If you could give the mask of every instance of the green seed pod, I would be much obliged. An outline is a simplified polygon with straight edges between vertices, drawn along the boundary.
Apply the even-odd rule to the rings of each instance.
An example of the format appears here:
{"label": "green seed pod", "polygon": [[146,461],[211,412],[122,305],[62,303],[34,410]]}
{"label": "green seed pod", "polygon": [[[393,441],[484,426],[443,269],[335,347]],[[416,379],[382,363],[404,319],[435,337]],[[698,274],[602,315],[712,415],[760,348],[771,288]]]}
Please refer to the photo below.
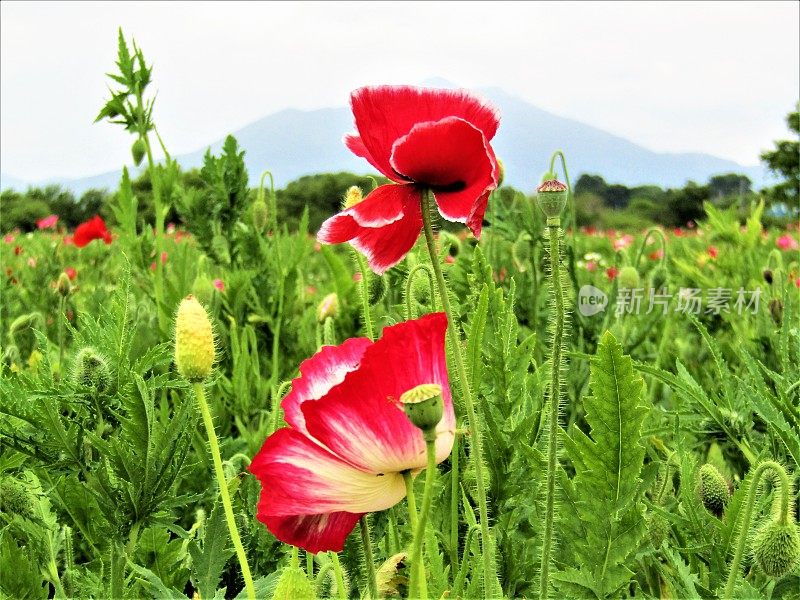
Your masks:
{"label": "green seed pod", "polygon": [[283,570],[272,595],[272,600],[316,600],[316,594],[313,586],[309,581],[302,569],[296,566],[287,566]]}
{"label": "green seed pod", "polygon": [[654,512],[649,515],[647,519],[648,531],[649,537],[653,545],[656,549],[660,548],[663,543],[668,537],[671,531],[670,523],[661,515]]}
{"label": "green seed pod", "polygon": [[140,165],[146,153],[146,146],[144,141],[142,138],[138,138],[133,144],[131,150],[133,160],[135,165],[138,166]]}
{"label": "green seed pod", "polygon": [[718,517],[722,514],[728,502],[730,495],[730,491],[727,483],[724,478],[716,468],[710,464],[704,464],[699,471],[698,481],[696,490],[699,498],[707,510]]}
{"label": "green seed pod", "polygon": [[369,305],[374,306],[381,302],[385,296],[387,291],[387,285],[385,277],[373,274],[369,276]]}
{"label": "green seed pod", "polygon": [[192,295],[204,306],[210,306],[217,290],[214,286],[212,281],[205,273],[201,273],[194,280],[192,288]]}
{"label": "green seed pod", "polygon": [[773,520],[761,528],[757,533],[753,541],[753,553],[756,565],[767,575],[774,578],[779,578],[794,571],[800,564],[800,536],[797,525],[791,522],[784,524]]}
{"label": "green seed pod", "polygon": [[444,409],[441,386],[437,384],[422,384],[403,393],[400,398],[405,412],[410,421],[417,427],[422,430],[426,441],[436,441],[436,427],[442,419]]}
{"label": "green seed pod", "polygon": [[657,266],[653,271],[651,277],[651,287],[656,290],[659,290],[664,287],[668,280],[668,273],[666,269],[662,266]]}
{"label": "green seed pod", "polygon": [[25,484],[10,477],[5,477],[0,480],[0,511],[14,515],[18,515],[24,517],[29,517],[33,515],[33,503],[34,499],[32,495]]}
{"label": "green seed pod", "polygon": [[106,391],[110,387],[111,381],[111,375],[108,363],[93,347],[85,347],[80,349],[76,356],[74,365],[73,378],[78,385],[89,388],[95,393],[100,394]]}
{"label": "green seed pod", "polygon": [[251,220],[254,228],[259,232],[263,232],[266,227],[268,219],[268,210],[266,202],[263,200],[258,199],[251,204]]}
{"label": "green seed pod", "polygon": [[623,289],[635,289],[639,287],[640,283],[640,278],[638,272],[634,266],[625,266],[620,271],[618,277],[619,287]]}
{"label": "green seed pod", "polygon": [[229,265],[231,260],[228,242],[226,238],[223,235],[219,234],[212,237],[211,248],[218,261],[222,264]]}
{"label": "green seed pod", "polygon": [[567,203],[568,191],[567,186],[555,179],[546,179],[537,189],[537,198],[540,208],[548,220],[553,219],[559,219],[561,214]]}

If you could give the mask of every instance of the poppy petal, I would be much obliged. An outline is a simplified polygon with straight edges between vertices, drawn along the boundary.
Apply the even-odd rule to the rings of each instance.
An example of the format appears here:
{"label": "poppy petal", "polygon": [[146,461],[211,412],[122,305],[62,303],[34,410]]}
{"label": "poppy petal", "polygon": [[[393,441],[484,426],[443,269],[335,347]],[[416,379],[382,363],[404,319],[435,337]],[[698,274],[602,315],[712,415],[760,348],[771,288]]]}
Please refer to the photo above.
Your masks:
{"label": "poppy petal", "polygon": [[443,217],[449,220],[464,223],[472,223],[470,227],[478,238],[487,198],[486,192],[496,188],[498,172],[497,162],[492,149],[481,132],[472,125],[462,119],[451,117],[432,123],[416,124],[409,134],[397,140],[394,146],[391,161],[395,170],[419,183],[424,183],[433,188],[439,210]]}
{"label": "poppy petal", "polygon": [[428,121],[438,121],[447,117],[459,117],[474,125],[489,141],[493,138],[499,124],[499,112],[491,104],[464,90],[447,90],[406,86],[373,86],[356,89],[351,96],[351,104],[357,130],[364,148],[371,158],[369,162],[385,175],[395,179],[390,160],[393,145],[397,139],[407,134],[418,123]]}
{"label": "poppy petal", "polygon": [[324,346],[315,355],[301,363],[299,369],[301,375],[292,381],[291,390],[281,402],[281,406],[284,410],[286,422],[296,429],[305,432],[305,421],[300,406],[303,402],[317,400],[323,396],[334,386],[342,382],[346,374],[357,368],[365,349],[373,343],[367,338],[352,338],[337,346]]}
{"label": "poppy petal", "polygon": [[366,349],[358,370],[349,373],[341,384],[332,388],[326,396],[315,402],[306,403],[301,406],[309,433],[333,452],[351,464],[366,470],[383,473],[399,472],[408,469],[422,469],[426,464],[426,450],[421,431],[410,422],[399,403],[400,395],[418,385],[435,383],[441,385],[445,409],[442,420],[437,427],[437,461],[443,461],[452,449],[455,421],[445,359],[445,338],[447,319],[445,313],[433,313],[416,320],[403,322],[384,329],[382,337]]}
{"label": "poppy petal", "polygon": [[363,513],[335,512],[322,514],[287,516],[259,516],[276,538],[285,543],[299,547],[313,554],[325,551],[341,552],[347,537],[354,527]]}
{"label": "poppy petal", "polygon": [[396,182],[402,183],[406,182],[400,177],[390,168],[387,171],[387,165],[380,163],[373,158],[360,136],[354,133],[344,135],[343,140],[347,148],[357,156],[364,158],[383,175]]}
{"label": "poppy petal", "polygon": [[283,428],[272,434],[253,459],[249,469],[262,482],[262,491],[258,508],[258,516],[292,516],[340,512],[362,513],[383,510],[395,504],[406,495],[402,476],[399,472],[382,474],[359,469],[346,462],[299,431],[289,428]]}
{"label": "poppy petal", "polygon": [[[333,244],[348,241],[363,254],[367,257],[369,265],[376,273],[381,274],[402,260],[415,243],[422,228],[419,191],[415,187],[408,185],[387,184],[376,188],[360,203],[330,218],[324,222],[317,235],[317,239],[322,243]],[[370,204],[357,211],[362,204]]]}

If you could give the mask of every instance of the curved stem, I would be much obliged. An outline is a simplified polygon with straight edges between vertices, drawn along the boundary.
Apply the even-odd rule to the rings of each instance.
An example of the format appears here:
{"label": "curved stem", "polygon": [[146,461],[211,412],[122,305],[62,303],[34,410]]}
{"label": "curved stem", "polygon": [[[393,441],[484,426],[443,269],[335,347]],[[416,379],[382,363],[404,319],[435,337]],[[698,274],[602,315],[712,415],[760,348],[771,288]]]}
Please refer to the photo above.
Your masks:
{"label": "curved stem", "polygon": [[660,238],[662,254],[660,260],[659,265],[664,266],[666,260],[667,244],[666,238],[663,232],[660,228],[655,227],[648,229],[639,247],[633,266],[637,269],[645,248],[647,245],[650,237],[654,235]]}
{"label": "curved stem", "polygon": [[557,150],[551,155],[550,168],[550,172],[554,174],[555,160],[559,157],[563,170],[566,183],[568,188],[569,208],[571,230],[573,238],[576,234],[576,211],[574,205],[573,191],[567,169],[565,157],[561,150]]}
{"label": "curved stem", "polygon": [[[422,557],[422,547],[428,514],[430,510],[432,498],[433,480],[436,473],[436,453],[435,438],[431,441],[426,440],[427,460],[426,477],[420,516],[414,531],[414,536],[412,544],[411,563],[412,572],[409,590],[409,597],[413,597],[416,586],[419,588],[419,598],[428,598],[427,585],[424,564]],[[416,579],[417,586],[413,585]]]}
{"label": "curved stem", "polygon": [[547,223],[550,240],[550,276],[555,308],[551,364],[551,375],[549,405],[546,499],[545,518],[540,566],[540,599],[547,599],[549,594],[549,572],[554,523],[556,480],[558,465],[558,441],[560,409],[562,356],[565,314],[563,292],[561,278],[560,251],[560,218],[549,218]]}
{"label": "curved stem", "polygon": [[436,251],[431,222],[432,218],[431,193],[428,189],[421,193],[422,217],[426,242],[432,265],[438,284],[442,305],[448,319],[447,333],[451,346],[463,398],[467,413],[471,447],[470,455],[476,472],[476,481],[484,572],[484,595],[487,599],[490,595],[491,580],[495,579],[494,572],[494,546],[489,533],[488,520],[487,496],[483,473],[483,457],[481,436],[478,427],[478,419],[465,367],[460,337],[449,301],[448,290]]}
{"label": "curved stem", "polygon": [[362,515],[359,521],[361,537],[368,577],[368,585],[370,590],[371,596],[374,600],[378,600],[377,576],[375,569],[371,538],[367,515]]}
{"label": "curved stem", "polygon": [[201,383],[194,383],[193,387],[207,432],[210,450],[214,464],[215,473],[221,496],[229,532],[239,561],[249,600],[255,600],[255,590],[246,554],[239,535],[237,527],[223,467],[217,438],[209,407],[206,400],[205,391]]}
{"label": "curved stem", "polygon": [[58,329],[59,351],[59,367],[58,371],[59,379],[64,379],[64,365],[63,363],[65,347],[64,334],[64,319],[66,318],[65,309],[66,300],[65,296],[61,295],[59,301]]}
{"label": "curved stem", "polygon": [[275,432],[278,428],[281,411],[280,403],[287,389],[291,386],[291,382],[285,380],[278,388],[274,400],[272,409],[273,411],[271,432]]}
{"label": "curved stem", "polygon": [[363,256],[359,252],[354,250],[354,254],[361,274],[361,280],[359,283],[362,305],[362,311],[364,323],[367,335],[370,340],[374,340],[374,332],[372,324],[371,314],[369,300],[369,283],[370,271],[366,264]]}
{"label": "curved stem", "polygon": [[429,281],[431,300],[431,306],[434,311],[436,310],[436,292],[434,280],[434,275],[431,269],[427,264],[422,263],[415,266],[409,273],[406,279],[405,299],[406,309],[405,319],[409,320],[413,318],[413,313],[411,305],[412,297],[412,286],[414,278],[419,271],[425,271]]}
{"label": "curved stem", "polygon": [[788,521],[788,516],[791,492],[789,478],[784,468],[778,463],[774,461],[767,461],[762,463],[756,468],[751,481],[744,509],[736,524],[736,528],[739,533],[733,561],[732,561],[724,593],[722,597],[727,598],[732,598],[736,579],[740,569],[741,561],[743,557],[750,527],[754,503],[761,480],[767,471],[772,471],[776,477],[779,484],[780,504],[779,522],[785,525]]}

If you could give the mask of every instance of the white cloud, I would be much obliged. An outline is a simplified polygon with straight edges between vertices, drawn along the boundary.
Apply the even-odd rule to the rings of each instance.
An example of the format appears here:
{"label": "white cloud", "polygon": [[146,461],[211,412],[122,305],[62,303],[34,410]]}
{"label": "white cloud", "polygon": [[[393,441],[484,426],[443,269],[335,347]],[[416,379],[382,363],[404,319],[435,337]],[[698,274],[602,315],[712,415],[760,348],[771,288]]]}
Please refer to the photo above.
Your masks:
{"label": "white cloud", "polygon": [[783,118],[797,101],[800,84],[798,3],[743,2],[733,3],[453,3],[360,2],[348,3],[3,3],[0,21],[0,153],[4,173],[33,180],[56,176],[83,176],[109,170],[129,160],[130,137],[117,127],[92,122],[106,94],[104,73],[114,68],[117,26],[135,38],[155,67],[156,121],[172,152],[191,151],[249,122],[285,107],[312,108],[346,103],[350,89],[368,83],[415,83],[437,75],[467,86],[492,85],[505,88],[546,110],[590,123],[655,150],[706,152],[755,165],[759,151],[786,134]]}

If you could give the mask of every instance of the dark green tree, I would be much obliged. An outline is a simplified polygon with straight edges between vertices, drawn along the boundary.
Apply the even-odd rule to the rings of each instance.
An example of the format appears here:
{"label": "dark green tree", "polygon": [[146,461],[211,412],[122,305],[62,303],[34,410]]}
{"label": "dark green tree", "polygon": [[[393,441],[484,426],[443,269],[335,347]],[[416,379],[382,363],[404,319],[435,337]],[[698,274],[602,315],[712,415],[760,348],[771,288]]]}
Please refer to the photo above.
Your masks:
{"label": "dark green tree", "polygon": [[772,202],[783,202],[797,208],[800,191],[800,142],[797,138],[800,134],[800,111],[796,111],[789,114],[786,119],[788,127],[794,134],[793,139],[775,141],[775,150],[762,152],[760,158],[766,164],[770,171],[783,178],[782,182],[764,191]]}
{"label": "dark green tree", "polygon": [[735,196],[743,196],[749,193],[751,190],[752,181],[746,175],[734,173],[728,173],[713,176],[709,179],[708,186],[712,198]]}

